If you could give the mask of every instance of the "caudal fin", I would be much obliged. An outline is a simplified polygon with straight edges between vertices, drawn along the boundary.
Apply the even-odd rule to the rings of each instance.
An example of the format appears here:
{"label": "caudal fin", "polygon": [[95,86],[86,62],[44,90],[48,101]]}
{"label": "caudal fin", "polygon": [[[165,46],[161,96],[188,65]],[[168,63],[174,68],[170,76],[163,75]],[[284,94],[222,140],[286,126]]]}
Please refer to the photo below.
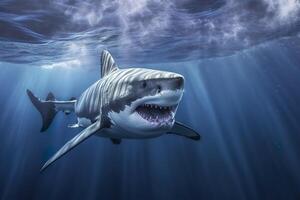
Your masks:
{"label": "caudal fin", "polygon": [[40,113],[42,117],[43,124],[41,130],[39,131],[43,132],[47,130],[52,122],[57,112],[55,108],[55,104],[51,101],[55,100],[55,99],[54,95],[50,92],[47,96],[46,101],[44,101],[36,97],[31,91],[27,89],[27,94],[33,104]]}

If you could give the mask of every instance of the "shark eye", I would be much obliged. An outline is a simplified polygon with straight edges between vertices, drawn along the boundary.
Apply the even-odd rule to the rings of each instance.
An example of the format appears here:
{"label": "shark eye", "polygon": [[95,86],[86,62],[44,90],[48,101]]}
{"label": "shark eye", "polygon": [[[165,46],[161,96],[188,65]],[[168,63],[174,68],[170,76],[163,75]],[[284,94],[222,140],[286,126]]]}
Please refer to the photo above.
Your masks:
{"label": "shark eye", "polygon": [[157,92],[160,93],[161,91],[161,86],[158,86],[157,88]]}
{"label": "shark eye", "polygon": [[142,86],[144,88],[146,88],[147,85],[146,81],[143,81]]}

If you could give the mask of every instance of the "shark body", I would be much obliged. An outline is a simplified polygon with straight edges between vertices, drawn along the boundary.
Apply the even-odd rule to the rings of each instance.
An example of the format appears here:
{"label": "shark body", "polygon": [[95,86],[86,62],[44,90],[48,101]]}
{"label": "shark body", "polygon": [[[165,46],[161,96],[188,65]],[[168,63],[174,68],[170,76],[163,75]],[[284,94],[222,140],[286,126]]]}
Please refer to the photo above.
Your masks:
{"label": "shark body", "polygon": [[82,131],[69,141],[54,155],[45,163],[41,170],[45,169],[51,164],[69,151],[92,135],[110,138],[114,144],[120,144],[122,138],[135,139],[143,139],[157,137],[167,133],[175,134],[196,140],[200,140],[200,136],[196,131],[174,120],[178,105],[182,97],[184,89],[184,77],[177,73],[155,70],[140,68],[119,69],[109,51],[103,51],[101,59],[101,78],[82,93],[78,100],[72,98],[67,101],[57,101],[52,93],[49,93],[45,101],[38,98],[29,90],[26,91],[31,101],[41,114],[43,121],[41,132],[47,130],[51,123],[57,112],[62,111],[66,114],[74,112],[78,119],[76,124],[69,126],[73,128],[84,128]]}

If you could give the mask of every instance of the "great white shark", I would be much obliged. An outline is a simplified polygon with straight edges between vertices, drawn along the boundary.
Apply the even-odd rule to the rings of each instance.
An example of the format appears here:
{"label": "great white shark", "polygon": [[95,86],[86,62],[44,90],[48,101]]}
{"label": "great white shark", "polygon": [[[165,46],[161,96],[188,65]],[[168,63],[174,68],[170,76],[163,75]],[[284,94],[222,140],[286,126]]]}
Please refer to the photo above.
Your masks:
{"label": "great white shark", "polygon": [[77,123],[68,127],[75,128],[84,128],[82,131],[69,141],[50,158],[44,165],[41,170],[45,169],[55,161],[89,137],[93,135],[110,138],[114,144],[120,144],[122,138],[133,139],[142,139],[158,137],[166,133],[174,134],[195,140],[199,140],[200,136],[196,131],[181,123],[175,120],[175,116],[179,103],[182,98],[184,90],[184,77],[178,73],[141,68],[135,68],[119,69],[109,51],[103,50],[101,58],[101,78],[96,82],[84,91],[78,99],[72,98],[66,101],[59,101],[55,99],[54,95],[50,92],[45,100],[38,99],[30,90],[26,90],[31,101],[40,113],[43,121],[41,132],[47,130],[54,118],[57,112],[62,111],[66,114],[75,113],[77,117]]}

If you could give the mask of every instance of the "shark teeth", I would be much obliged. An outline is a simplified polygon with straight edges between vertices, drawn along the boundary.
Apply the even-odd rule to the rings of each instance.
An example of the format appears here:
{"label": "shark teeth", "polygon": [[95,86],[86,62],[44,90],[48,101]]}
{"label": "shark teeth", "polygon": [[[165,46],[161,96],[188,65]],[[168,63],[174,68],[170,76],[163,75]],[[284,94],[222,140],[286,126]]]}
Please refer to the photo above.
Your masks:
{"label": "shark teeth", "polygon": [[152,104],[143,104],[142,107],[151,108],[153,108],[163,110],[173,110],[174,106],[163,106]]}
{"label": "shark teeth", "polygon": [[136,112],[143,118],[150,122],[152,124],[165,125],[169,125],[173,123],[174,119],[175,112],[176,106],[165,106],[153,104],[142,104],[136,108]]}

